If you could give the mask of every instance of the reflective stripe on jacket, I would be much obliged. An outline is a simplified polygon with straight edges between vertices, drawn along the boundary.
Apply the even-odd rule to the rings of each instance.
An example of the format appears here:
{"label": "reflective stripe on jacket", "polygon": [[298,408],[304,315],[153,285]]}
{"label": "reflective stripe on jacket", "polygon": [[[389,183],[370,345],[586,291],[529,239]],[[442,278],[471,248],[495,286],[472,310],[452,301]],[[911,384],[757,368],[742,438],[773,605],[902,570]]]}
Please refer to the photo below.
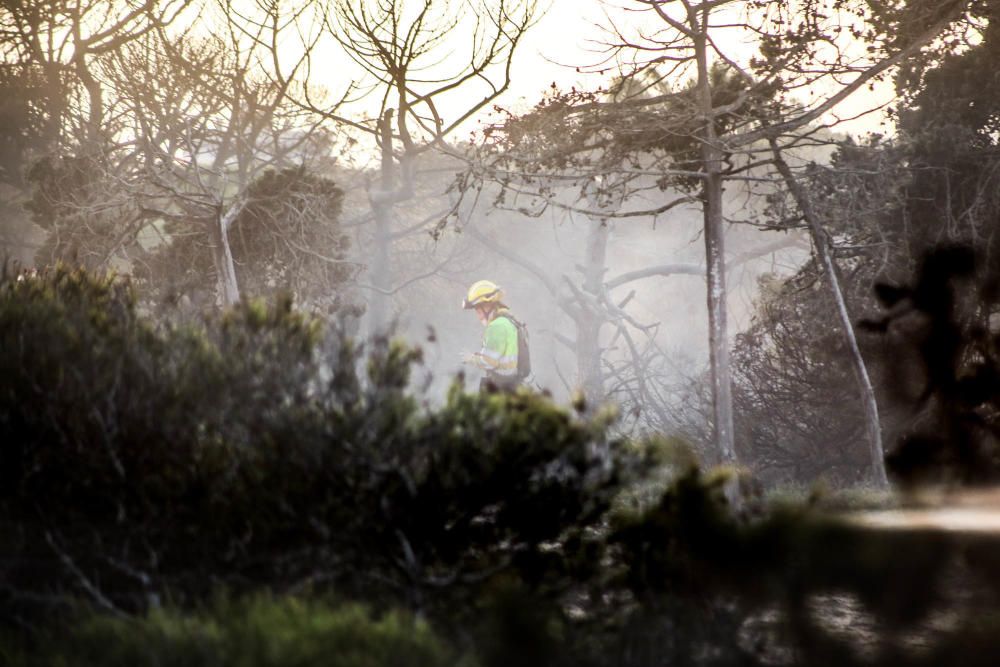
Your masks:
{"label": "reflective stripe on jacket", "polygon": [[518,351],[517,329],[513,322],[505,316],[509,311],[501,309],[494,313],[484,332],[482,348],[475,357],[475,365],[489,373],[504,377],[514,377],[517,373]]}

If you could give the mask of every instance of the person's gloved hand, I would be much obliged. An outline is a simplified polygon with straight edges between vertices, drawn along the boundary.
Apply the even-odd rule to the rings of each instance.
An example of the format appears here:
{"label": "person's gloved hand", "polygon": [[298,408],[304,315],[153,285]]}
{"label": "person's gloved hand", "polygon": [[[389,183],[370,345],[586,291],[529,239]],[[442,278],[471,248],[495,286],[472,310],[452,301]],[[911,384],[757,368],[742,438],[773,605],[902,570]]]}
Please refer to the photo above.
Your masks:
{"label": "person's gloved hand", "polygon": [[472,352],[462,352],[460,355],[462,363],[468,365],[474,365],[476,360],[477,354]]}

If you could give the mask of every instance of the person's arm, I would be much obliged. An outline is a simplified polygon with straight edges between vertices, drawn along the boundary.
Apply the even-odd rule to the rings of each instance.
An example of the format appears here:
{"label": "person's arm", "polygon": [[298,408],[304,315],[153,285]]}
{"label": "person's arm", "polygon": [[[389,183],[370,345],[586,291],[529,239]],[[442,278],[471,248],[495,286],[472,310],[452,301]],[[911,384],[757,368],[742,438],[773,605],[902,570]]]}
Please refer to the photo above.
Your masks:
{"label": "person's arm", "polygon": [[[499,321],[495,321],[487,327],[484,336],[482,349],[476,354],[473,363],[480,369],[506,375],[516,372],[517,364],[516,345],[509,345],[510,327]],[[515,351],[514,356],[506,353],[512,346]]]}

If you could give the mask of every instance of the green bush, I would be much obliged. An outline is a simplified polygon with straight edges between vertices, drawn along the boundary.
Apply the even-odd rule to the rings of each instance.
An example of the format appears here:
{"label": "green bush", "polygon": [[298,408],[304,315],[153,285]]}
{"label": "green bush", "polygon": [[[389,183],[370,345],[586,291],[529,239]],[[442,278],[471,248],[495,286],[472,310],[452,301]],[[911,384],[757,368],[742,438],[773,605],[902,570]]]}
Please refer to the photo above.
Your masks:
{"label": "green bush", "polygon": [[[442,408],[430,411],[408,392],[410,369],[421,355],[399,343],[378,344],[362,374],[358,350],[351,342],[295,311],[286,299],[271,305],[249,303],[197,325],[155,325],[140,315],[128,285],[60,267],[41,279],[0,282],[0,542],[14,587],[0,598],[0,609],[14,615],[51,612],[77,594],[106,607],[139,612],[154,596],[186,604],[205,599],[221,587],[238,593],[261,588],[328,587],[346,595],[427,610],[471,608],[476,589],[494,573],[508,570],[529,581],[549,580],[556,591],[575,575],[571,567],[592,568],[592,531],[615,492],[615,473],[595,454],[604,445],[604,425],[579,421],[541,396],[465,394],[457,385]],[[563,558],[556,545],[571,545],[575,558]]]}
{"label": "green bush", "polygon": [[[11,664],[45,658],[45,664],[308,664],[340,645],[375,664],[431,664],[463,654],[483,665],[562,666],[775,663],[776,652],[761,651],[748,628],[762,625],[776,636],[790,664],[859,664],[863,662],[813,608],[846,598],[881,624],[879,664],[931,664],[908,653],[908,637],[938,611],[960,620],[981,619],[976,633],[944,632],[927,653],[957,665],[998,650],[990,614],[998,601],[1000,579],[993,536],[866,530],[793,502],[733,511],[721,492],[721,476],[701,473],[675,442],[610,442],[605,418],[585,420],[532,393],[473,395],[454,385],[443,405],[430,409],[409,388],[409,374],[421,353],[398,342],[378,341],[363,366],[357,345],[294,310],[290,302],[248,303],[194,325],[156,324],[140,315],[128,284],[61,268],[35,280],[0,279],[0,634],[31,629],[24,654],[0,644],[0,658]],[[353,605],[334,607],[315,602],[330,594],[380,610],[405,609],[376,617]],[[455,648],[451,653],[407,613],[425,619]],[[221,592],[252,603],[207,607]],[[276,602],[258,597],[263,590],[304,596]],[[79,624],[81,602],[105,614]],[[146,613],[164,602],[174,611]]]}
{"label": "green bush", "polygon": [[202,612],[188,613],[177,610],[155,610],[140,618],[125,619],[99,615],[86,616],[71,632],[53,637],[51,646],[30,659],[29,664],[39,667],[399,667],[434,667],[457,664],[448,646],[434,635],[427,624],[403,612],[390,612],[377,617],[359,604],[332,605],[303,599],[258,597],[246,602],[218,601]]}

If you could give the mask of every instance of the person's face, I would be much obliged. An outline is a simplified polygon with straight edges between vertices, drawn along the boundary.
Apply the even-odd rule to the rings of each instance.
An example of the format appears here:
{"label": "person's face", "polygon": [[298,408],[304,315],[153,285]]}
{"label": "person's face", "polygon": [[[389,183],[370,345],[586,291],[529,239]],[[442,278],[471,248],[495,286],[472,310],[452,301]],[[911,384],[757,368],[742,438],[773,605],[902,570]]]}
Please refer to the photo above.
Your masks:
{"label": "person's face", "polygon": [[492,308],[488,305],[480,305],[475,308],[476,313],[479,320],[482,325],[485,326],[489,323],[489,315]]}

